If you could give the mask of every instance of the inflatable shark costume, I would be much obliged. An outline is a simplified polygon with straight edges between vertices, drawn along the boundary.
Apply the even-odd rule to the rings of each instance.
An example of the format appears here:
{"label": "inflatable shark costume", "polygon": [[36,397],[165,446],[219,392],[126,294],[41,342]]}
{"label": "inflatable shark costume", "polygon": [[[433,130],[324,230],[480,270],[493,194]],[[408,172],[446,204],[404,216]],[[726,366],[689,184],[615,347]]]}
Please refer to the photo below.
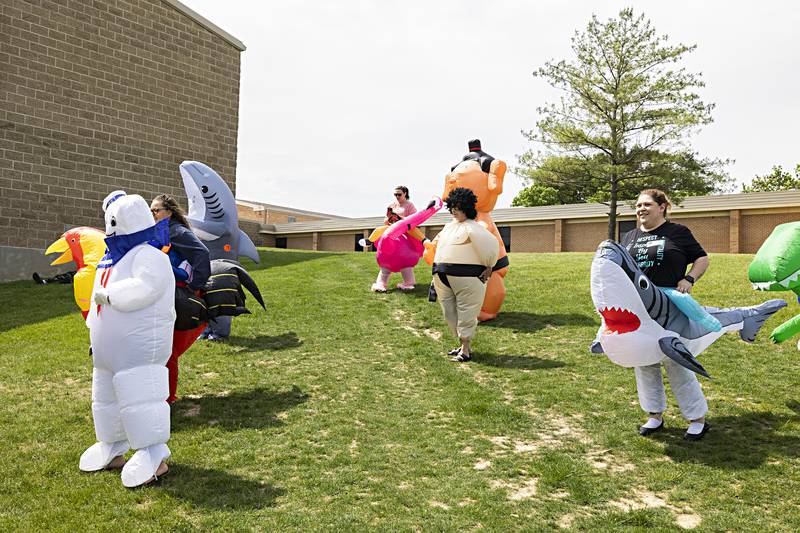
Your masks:
{"label": "inflatable shark costume", "polygon": [[755,307],[721,309],[710,307],[703,308],[723,327],[710,329],[703,323],[692,321],[657,287],[644,274],[626,248],[613,241],[604,241],[599,246],[591,265],[591,294],[595,307],[603,318],[598,337],[590,348],[593,353],[605,353],[611,361],[621,366],[635,368],[640,402],[643,409],[651,413],[659,413],[665,411],[666,403],[660,368],[654,365],[664,362],[672,388],[685,418],[693,420],[703,417],[708,409],[698,381],[690,371],[708,377],[708,373],[695,358],[699,354],[726,332],[738,331],[741,339],[747,342],[753,342],[759,330],[769,316],[786,306],[786,302],[780,299],[769,300]]}
{"label": "inflatable shark costume", "polygon": [[[258,263],[260,259],[254,243],[238,226],[238,214],[234,197],[228,186],[214,170],[200,162],[186,161],[180,164],[180,172],[188,199],[189,210],[187,217],[195,233],[208,248],[210,259],[225,259],[238,261],[239,256],[247,257]],[[230,335],[232,317],[223,316],[210,320],[209,333],[214,337],[226,337]]]}
{"label": "inflatable shark costume", "polygon": [[168,242],[168,224],[155,224],[147,203],[141,196],[115,191],[104,200],[108,252],[98,265],[92,297],[93,302],[87,318],[93,355],[92,409],[97,442],[86,450],[80,458],[80,470],[93,471],[120,465],[121,458],[131,447],[137,451],[123,467],[121,477],[125,487],[135,487],[152,480],[170,453],[166,443],[170,436],[170,408],[166,401],[169,391],[166,363],[170,355],[175,318],[174,303],[175,283],[169,258],[160,248]]}

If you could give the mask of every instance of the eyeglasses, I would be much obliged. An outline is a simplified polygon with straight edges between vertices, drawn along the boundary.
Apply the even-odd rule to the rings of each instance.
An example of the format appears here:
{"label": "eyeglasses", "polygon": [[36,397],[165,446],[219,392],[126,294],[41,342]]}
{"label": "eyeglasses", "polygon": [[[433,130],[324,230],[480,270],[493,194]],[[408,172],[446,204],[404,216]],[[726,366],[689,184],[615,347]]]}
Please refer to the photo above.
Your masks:
{"label": "eyeglasses", "polygon": [[163,207],[161,208],[151,208],[150,210],[153,214],[157,214],[160,211],[169,211],[169,208],[165,208]]}

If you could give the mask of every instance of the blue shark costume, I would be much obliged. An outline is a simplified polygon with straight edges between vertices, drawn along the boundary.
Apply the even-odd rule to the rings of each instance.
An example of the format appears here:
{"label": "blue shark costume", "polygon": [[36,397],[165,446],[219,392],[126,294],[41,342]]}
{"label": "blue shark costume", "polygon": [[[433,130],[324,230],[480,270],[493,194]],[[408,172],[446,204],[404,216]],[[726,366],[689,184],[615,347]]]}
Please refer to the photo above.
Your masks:
{"label": "blue shark costume", "polygon": [[663,362],[675,395],[685,418],[693,420],[703,417],[707,410],[707,404],[693,372],[709,377],[695,357],[725,333],[737,331],[743,341],[752,342],[766,319],[787,304],[781,299],[769,300],[757,306],[751,307],[722,309],[711,307],[703,309],[722,326],[710,328],[708,324],[692,321],[644,274],[626,248],[613,241],[604,241],[599,245],[591,266],[591,294],[595,307],[602,317],[602,324],[596,340],[590,348],[593,353],[603,353],[613,362],[621,366],[635,368],[640,402],[643,409],[651,413],[661,413],[667,408],[659,365]]}
{"label": "blue shark costume", "polygon": [[[187,217],[194,232],[208,248],[210,260],[225,259],[238,261],[239,256],[247,257],[258,263],[260,259],[254,243],[238,226],[238,214],[234,197],[229,187],[215,171],[203,163],[194,161],[184,161],[180,166],[180,172],[187,195],[189,208]],[[224,338],[230,335],[232,317],[223,316],[210,320],[208,332],[204,333],[212,338]]]}

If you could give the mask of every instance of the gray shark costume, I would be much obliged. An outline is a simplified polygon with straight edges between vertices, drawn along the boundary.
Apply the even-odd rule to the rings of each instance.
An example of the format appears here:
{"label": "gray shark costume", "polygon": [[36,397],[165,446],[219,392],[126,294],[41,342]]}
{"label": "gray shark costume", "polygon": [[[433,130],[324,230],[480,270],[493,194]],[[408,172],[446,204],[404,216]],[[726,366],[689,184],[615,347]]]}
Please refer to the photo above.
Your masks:
{"label": "gray shark costume", "polygon": [[692,321],[657,287],[653,285],[624,247],[613,241],[604,241],[599,246],[592,263],[591,272],[591,292],[594,305],[602,317],[602,325],[590,350],[595,353],[605,353],[611,361],[625,367],[634,367],[641,406],[646,411],[653,413],[663,412],[667,407],[660,367],[663,362],[683,415],[690,420],[701,418],[707,410],[706,402],[694,373],[709,375],[695,357],[726,332],[738,331],[743,341],[752,342],[767,318],[787,304],[781,299],[770,300],[753,307],[721,309],[705,306],[706,311],[720,322],[722,329],[714,332],[697,322]]}
{"label": "gray shark costume", "polygon": [[[180,164],[180,172],[187,195],[189,208],[187,217],[195,233],[208,248],[210,259],[225,259],[238,261],[239,256],[247,257],[258,263],[260,259],[254,243],[238,226],[238,216],[235,199],[229,187],[215,171],[203,163],[192,161],[186,161]],[[226,337],[230,335],[232,317],[223,316],[210,320],[208,332],[217,337]]]}

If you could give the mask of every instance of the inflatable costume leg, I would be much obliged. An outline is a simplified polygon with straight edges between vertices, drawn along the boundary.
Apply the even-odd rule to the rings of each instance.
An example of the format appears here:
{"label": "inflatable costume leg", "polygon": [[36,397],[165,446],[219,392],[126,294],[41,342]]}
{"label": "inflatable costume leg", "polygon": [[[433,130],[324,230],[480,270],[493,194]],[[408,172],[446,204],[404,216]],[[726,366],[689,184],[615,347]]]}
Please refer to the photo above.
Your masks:
{"label": "inflatable costume leg", "polygon": [[173,333],[172,353],[166,365],[169,372],[169,396],[166,402],[171,403],[177,400],[176,395],[179,371],[178,364],[178,360],[191,346],[198,337],[205,329],[208,324],[204,323],[197,328],[190,330],[175,330]]}
{"label": "inflatable costume leg", "polygon": [[682,415],[688,420],[696,420],[705,416],[708,410],[708,406],[700,384],[695,373],[687,369],[668,358],[662,361],[666,369],[671,389],[679,405]]}
{"label": "inflatable costume leg", "polygon": [[666,396],[662,377],[661,364],[659,364],[636,367],[634,367],[634,371],[636,379],[637,391],[641,408],[646,412],[651,413],[663,413],[666,409]]}
{"label": "inflatable costume leg", "polygon": [[388,282],[391,272],[388,268],[381,267],[379,273],[375,282],[370,289],[374,292],[386,292]]}
{"label": "inflatable costume leg", "polygon": [[413,290],[415,286],[415,279],[413,266],[408,268],[405,268],[400,271],[403,279],[402,283],[398,283],[397,288],[403,290]]}
{"label": "inflatable costume leg", "polygon": [[113,385],[113,375],[110,371],[94,367],[93,372],[92,401],[92,409],[97,442],[82,453],[79,463],[79,468],[83,471],[95,471],[104,469],[117,457],[128,451],[129,447],[123,426],[119,407]]}

